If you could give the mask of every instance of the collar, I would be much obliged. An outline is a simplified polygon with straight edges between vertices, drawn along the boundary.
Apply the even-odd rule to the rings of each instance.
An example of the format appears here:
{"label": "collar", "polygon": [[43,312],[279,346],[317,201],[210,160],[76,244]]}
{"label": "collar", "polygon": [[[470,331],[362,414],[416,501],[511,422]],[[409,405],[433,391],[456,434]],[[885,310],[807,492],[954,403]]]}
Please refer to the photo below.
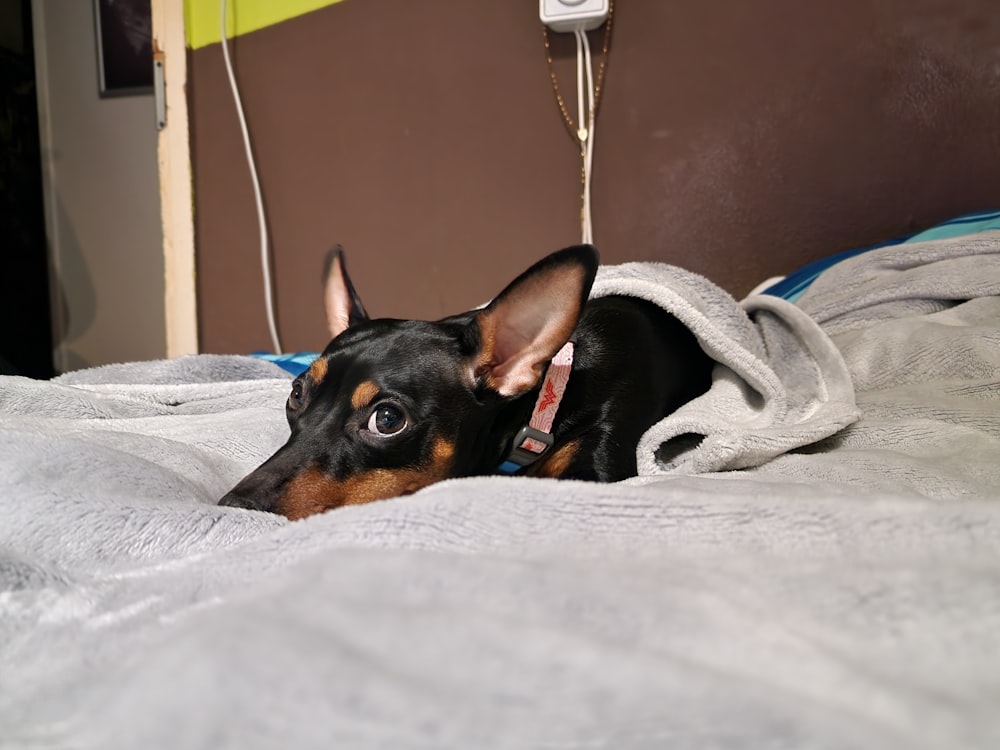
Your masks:
{"label": "collar", "polygon": [[497,469],[500,473],[513,474],[532,464],[548,452],[553,444],[552,427],[556,413],[564,395],[573,364],[574,343],[568,341],[550,361],[529,422],[521,428],[515,436],[506,458]]}

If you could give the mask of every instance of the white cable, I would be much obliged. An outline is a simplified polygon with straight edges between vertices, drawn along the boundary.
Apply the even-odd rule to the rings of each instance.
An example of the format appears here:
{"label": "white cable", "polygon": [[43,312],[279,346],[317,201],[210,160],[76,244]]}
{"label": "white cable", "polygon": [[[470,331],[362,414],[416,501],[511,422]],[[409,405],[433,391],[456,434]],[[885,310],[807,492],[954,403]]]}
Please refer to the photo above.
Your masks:
{"label": "white cable", "polygon": [[220,24],[222,51],[225,65],[237,112],[255,197],[260,241],[260,259],[264,283],[265,303],[268,325],[273,347],[276,354],[281,354],[282,350],[275,321],[274,306],[268,247],[268,237],[262,195],[241,98],[230,58],[226,33],[227,5],[226,0],[220,0]]}
{"label": "white cable", "polygon": [[[585,31],[575,30],[577,48],[577,90],[579,135],[583,151],[583,205],[581,213],[581,227],[582,243],[593,244],[593,228],[591,210],[591,185],[596,118],[592,58],[588,38]],[[586,76],[586,87],[583,81]]]}
{"label": "white cable", "polygon": [[596,109],[595,91],[592,60],[588,37],[585,32],[581,32],[585,58],[587,78],[588,106],[588,135],[585,152],[584,184],[584,191],[586,231],[586,243],[593,244],[593,228],[591,212],[592,204],[591,195],[594,145],[595,141]]}
{"label": "white cable", "polygon": [[583,67],[584,63],[583,46],[586,33],[580,30],[575,30],[576,52],[577,94],[577,114],[578,136],[583,143],[586,134],[584,130],[586,127],[586,104],[584,90],[584,74]]}

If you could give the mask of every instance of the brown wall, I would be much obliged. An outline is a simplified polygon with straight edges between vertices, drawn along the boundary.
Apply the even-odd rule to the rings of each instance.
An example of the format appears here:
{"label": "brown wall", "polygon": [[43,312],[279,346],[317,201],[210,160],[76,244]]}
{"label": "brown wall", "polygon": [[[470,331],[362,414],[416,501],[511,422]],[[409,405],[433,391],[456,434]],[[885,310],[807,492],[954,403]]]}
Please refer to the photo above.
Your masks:
{"label": "brown wall", "polygon": [[[759,281],[817,257],[921,228],[961,212],[1000,206],[1000,3],[995,0],[676,0],[618,0],[606,87],[599,118],[594,177],[594,236],[606,262],[653,258],[698,270],[740,297]],[[336,242],[346,246],[352,275],[371,315],[434,318],[483,302],[536,257],[579,240],[578,154],[556,110],[545,63],[536,0],[485,3],[465,0],[350,0],[235,40],[232,48],[262,179],[273,246],[280,328],[286,350],[322,349],[325,338],[318,276],[323,253]],[[252,194],[218,44],[191,53],[190,70],[201,346],[206,352],[268,350]],[[572,38],[554,38],[563,89],[574,90]],[[603,31],[590,37],[598,50]]]}

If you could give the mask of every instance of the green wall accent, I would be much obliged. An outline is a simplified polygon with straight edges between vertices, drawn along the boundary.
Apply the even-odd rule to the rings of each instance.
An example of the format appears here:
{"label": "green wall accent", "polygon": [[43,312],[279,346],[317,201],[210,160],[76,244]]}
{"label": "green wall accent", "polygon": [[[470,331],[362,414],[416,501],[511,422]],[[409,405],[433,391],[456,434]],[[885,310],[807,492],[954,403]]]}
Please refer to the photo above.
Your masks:
{"label": "green wall accent", "polygon": [[[343,1],[339,0],[227,0],[227,37],[248,33],[280,22]],[[185,0],[185,21],[187,45],[193,49],[220,42],[220,0]]]}

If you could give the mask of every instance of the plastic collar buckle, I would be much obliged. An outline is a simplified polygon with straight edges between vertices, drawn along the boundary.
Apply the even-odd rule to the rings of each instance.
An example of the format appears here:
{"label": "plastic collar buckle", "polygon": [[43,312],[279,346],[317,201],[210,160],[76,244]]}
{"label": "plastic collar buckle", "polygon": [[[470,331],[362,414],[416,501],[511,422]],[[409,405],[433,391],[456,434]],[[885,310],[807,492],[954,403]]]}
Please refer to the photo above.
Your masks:
{"label": "plastic collar buckle", "polygon": [[524,425],[518,432],[512,442],[512,447],[506,459],[498,468],[505,473],[515,473],[521,469],[534,463],[546,453],[552,447],[554,440],[551,434],[536,429],[528,425]]}

